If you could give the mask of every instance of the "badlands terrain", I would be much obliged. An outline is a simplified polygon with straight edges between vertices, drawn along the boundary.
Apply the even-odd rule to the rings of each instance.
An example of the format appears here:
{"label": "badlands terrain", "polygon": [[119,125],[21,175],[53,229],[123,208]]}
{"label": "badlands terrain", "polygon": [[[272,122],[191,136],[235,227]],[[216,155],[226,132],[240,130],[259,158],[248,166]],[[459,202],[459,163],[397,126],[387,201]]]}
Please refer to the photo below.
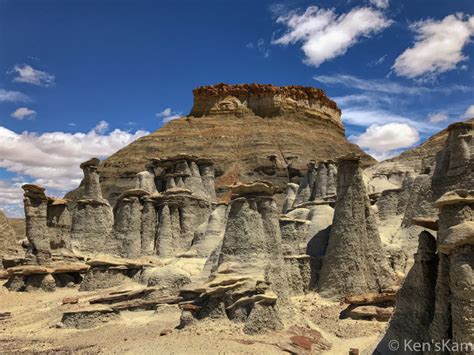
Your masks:
{"label": "badlands terrain", "polygon": [[[80,165],[85,175],[79,187],[60,199],[47,196],[43,187],[30,184],[24,185],[25,220],[9,220],[0,212],[0,353],[211,354],[217,353],[370,354],[410,353],[402,342],[474,344],[474,210],[474,151],[472,142],[474,119],[455,123],[415,148],[380,163],[347,141],[339,107],[319,89],[295,86],[280,87],[259,84],[237,85],[220,84],[194,89],[194,105],[189,115],[172,121],[155,132],[136,141],[102,161],[92,157]],[[473,347],[450,352],[466,354],[473,353]]]}

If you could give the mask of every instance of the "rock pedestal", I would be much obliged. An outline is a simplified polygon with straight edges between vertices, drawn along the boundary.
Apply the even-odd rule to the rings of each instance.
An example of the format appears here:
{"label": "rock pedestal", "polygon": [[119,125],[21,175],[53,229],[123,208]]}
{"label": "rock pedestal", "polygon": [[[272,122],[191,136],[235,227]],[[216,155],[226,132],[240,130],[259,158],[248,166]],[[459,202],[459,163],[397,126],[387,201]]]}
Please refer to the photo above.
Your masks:
{"label": "rock pedestal", "polygon": [[51,256],[50,238],[47,223],[47,217],[48,199],[44,193],[45,189],[36,185],[30,184],[22,185],[24,191],[24,204],[26,224],[26,234],[32,248],[32,252],[36,257],[39,264],[50,262]]}
{"label": "rock pedestal", "polygon": [[82,197],[84,199],[89,199],[103,201],[102,193],[100,185],[100,180],[98,170],[97,171],[100,160],[97,158],[93,158],[83,163],[79,166],[83,170],[84,176],[84,181],[83,179],[84,187],[84,191]]}
{"label": "rock pedestal", "polygon": [[114,221],[112,208],[109,204],[102,196],[97,168],[100,162],[96,157],[81,164],[81,168],[84,173],[84,181],[83,179],[84,190],[83,195],[77,201],[72,213],[71,242],[73,248],[83,252],[97,253],[104,249],[104,243],[110,235]]}
{"label": "rock pedestal", "polygon": [[474,143],[473,139],[474,125],[472,121],[454,123],[448,127],[448,137],[446,141],[445,148],[439,152],[436,158],[435,170],[433,174],[432,183],[432,188],[435,200],[439,198],[445,193],[457,189],[471,189],[474,179]]}
{"label": "rock pedestal", "polygon": [[321,271],[318,288],[321,294],[326,297],[338,297],[346,295],[370,292],[378,292],[395,284],[395,279],[384,254],[376,223],[362,177],[362,173],[359,167],[359,156],[347,156],[340,159],[338,163],[337,197],[328,246]]}

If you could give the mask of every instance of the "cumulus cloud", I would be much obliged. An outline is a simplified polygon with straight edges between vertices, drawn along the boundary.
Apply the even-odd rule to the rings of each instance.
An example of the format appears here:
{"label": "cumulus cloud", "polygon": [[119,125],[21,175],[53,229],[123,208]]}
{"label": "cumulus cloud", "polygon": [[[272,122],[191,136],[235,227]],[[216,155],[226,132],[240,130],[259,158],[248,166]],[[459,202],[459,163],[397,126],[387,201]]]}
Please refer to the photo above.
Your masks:
{"label": "cumulus cloud", "polygon": [[145,131],[139,131],[131,133],[116,129],[107,134],[103,134],[101,128],[105,125],[100,122],[98,126],[86,133],[47,132],[40,134],[29,132],[17,133],[4,127],[0,126],[0,167],[17,174],[29,177],[36,183],[49,188],[66,191],[77,187],[82,177],[82,173],[79,167],[80,163],[94,156],[105,158],[138,138],[149,133]]}
{"label": "cumulus cloud", "polygon": [[442,112],[438,112],[436,113],[432,113],[428,115],[428,121],[432,123],[438,123],[447,121],[449,117],[448,116],[446,113]]}
{"label": "cumulus cloud", "polygon": [[463,118],[474,118],[474,105],[472,105],[467,108],[465,113],[463,114]]}
{"label": "cumulus cloud", "polygon": [[11,72],[17,75],[15,77],[12,82],[25,83],[45,87],[49,87],[54,85],[55,81],[55,76],[43,71],[35,69],[32,66],[25,64],[21,65],[15,65]]}
{"label": "cumulus cloud", "polygon": [[350,107],[343,110],[342,114],[342,118],[345,123],[357,126],[367,127],[375,125],[384,125],[388,122],[403,124],[413,127],[422,132],[429,133],[433,133],[439,130],[439,127],[436,127],[432,124],[425,121],[419,121],[381,109],[368,107],[367,109],[362,106],[356,106],[353,108]]}
{"label": "cumulus cloud", "polygon": [[170,108],[165,108],[164,110],[160,112],[155,115],[156,117],[161,118],[163,123],[167,123],[172,120],[182,117],[183,116],[179,113],[172,111],[172,109]]}
{"label": "cumulus cloud", "polygon": [[382,125],[373,124],[363,133],[359,135],[353,135],[349,137],[350,140],[368,151],[368,153],[375,157],[376,159],[381,160],[389,158],[397,154],[400,149],[410,147],[419,141],[420,137],[418,131],[413,127],[405,123],[400,123],[393,122]]}
{"label": "cumulus cloud", "polygon": [[414,45],[410,48],[406,49],[396,60],[392,68],[397,75],[409,78],[415,78],[424,76],[435,77],[439,74],[456,68],[457,64],[466,60],[467,58],[462,51],[465,46],[469,43],[470,39],[474,34],[474,16],[468,16],[461,14],[450,15],[439,21],[431,19],[420,21],[415,23],[410,26],[412,30],[416,33]]}
{"label": "cumulus cloud", "polygon": [[28,102],[32,100],[26,95],[20,92],[16,91],[8,91],[4,89],[0,89],[0,102]]}
{"label": "cumulus cloud", "polygon": [[21,120],[30,118],[30,119],[35,117],[37,113],[37,112],[26,107],[20,107],[11,114],[11,117]]}
{"label": "cumulus cloud", "polygon": [[351,47],[361,40],[362,37],[369,37],[380,32],[384,29],[391,25],[392,21],[387,18],[381,11],[372,8],[362,7],[353,9],[349,12],[338,16],[332,9],[321,9],[315,6],[309,6],[303,14],[293,11],[286,15],[281,16],[277,18],[276,22],[286,26],[288,30],[283,36],[273,41],[273,44],[285,45],[294,44],[298,42],[302,43],[302,49],[306,56],[305,63],[317,67],[324,62],[346,53],[347,49]]}

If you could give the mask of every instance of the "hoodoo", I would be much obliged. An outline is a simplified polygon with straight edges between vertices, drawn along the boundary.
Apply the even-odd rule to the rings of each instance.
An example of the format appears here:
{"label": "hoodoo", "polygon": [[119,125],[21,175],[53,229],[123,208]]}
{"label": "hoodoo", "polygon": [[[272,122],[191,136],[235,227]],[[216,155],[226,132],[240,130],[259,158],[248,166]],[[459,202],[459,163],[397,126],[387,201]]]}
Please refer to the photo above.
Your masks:
{"label": "hoodoo", "polygon": [[[347,142],[339,108],[319,89],[292,86],[218,84],[194,89],[194,105],[189,116],[172,121],[160,130],[129,145],[103,162],[93,157],[80,165],[85,175],[79,188],[62,199],[49,197],[40,185],[23,185],[27,239],[18,244],[8,222],[0,216],[0,279],[5,280],[6,298],[17,292],[51,293],[37,316],[50,324],[70,328],[67,334],[77,334],[75,328],[104,327],[104,331],[133,331],[135,320],[154,330],[167,324],[152,341],[161,344],[162,336],[173,341],[195,336],[197,340],[220,333],[220,340],[250,347],[248,352],[280,350],[301,355],[326,351],[347,353],[346,344],[354,346],[350,353],[388,352],[390,340],[436,341],[473,342],[472,274],[474,233],[473,210],[472,120],[452,125],[442,135],[446,146],[434,154],[432,140],[396,159],[368,167],[372,159]],[[15,308],[10,312],[0,308],[0,321],[14,317],[4,328],[31,321]],[[23,252],[9,254],[15,244],[24,246]],[[48,327],[48,336],[56,330]]]}
{"label": "hoodoo", "polygon": [[376,222],[362,177],[362,172],[359,166],[360,158],[354,155],[342,157],[338,162],[337,197],[329,241],[319,280],[319,290],[321,294],[329,297],[372,292],[379,292],[395,284],[395,278],[393,272],[388,265],[377,228]]}

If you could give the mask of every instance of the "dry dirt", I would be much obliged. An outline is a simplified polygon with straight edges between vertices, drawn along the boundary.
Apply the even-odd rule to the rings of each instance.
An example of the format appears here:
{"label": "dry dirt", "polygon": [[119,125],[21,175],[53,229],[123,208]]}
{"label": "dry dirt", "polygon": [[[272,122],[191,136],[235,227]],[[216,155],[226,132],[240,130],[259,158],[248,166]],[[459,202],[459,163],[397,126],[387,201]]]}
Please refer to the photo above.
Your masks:
{"label": "dry dirt", "polygon": [[[83,330],[59,328],[62,312],[78,305],[61,305],[63,297],[79,295],[79,303],[86,303],[88,298],[102,294],[107,291],[78,292],[77,289],[63,288],[51,293],[41,292],[21,293],[11,292],[0,286],[0,312],[11,312],[11,318],[0,321],[0,349],[2,354],[70,354],[211,354],[274,354],[284,353],[276,344],[285,338],[284,333],[272,333],[256,336],[248,336],[242,332],[242,326],[227,320],[223,321],[204,320],[184,330],[174,329],[179,323],[180,311],[172,306],[162,312],[148,311],[122,312],[119,320],[113,321],[96,328]],[[385,324],[374,321],[339,320],[339,312],[346,306],[322,300],[316,294],[294,297],[294,318],[291,324],[308,325],[320,331],[334,346],[326,354],[347,354],[350,348],[368,349],[376,343]],[[172,330],[168,335],[159,335],[165,330]]]}

